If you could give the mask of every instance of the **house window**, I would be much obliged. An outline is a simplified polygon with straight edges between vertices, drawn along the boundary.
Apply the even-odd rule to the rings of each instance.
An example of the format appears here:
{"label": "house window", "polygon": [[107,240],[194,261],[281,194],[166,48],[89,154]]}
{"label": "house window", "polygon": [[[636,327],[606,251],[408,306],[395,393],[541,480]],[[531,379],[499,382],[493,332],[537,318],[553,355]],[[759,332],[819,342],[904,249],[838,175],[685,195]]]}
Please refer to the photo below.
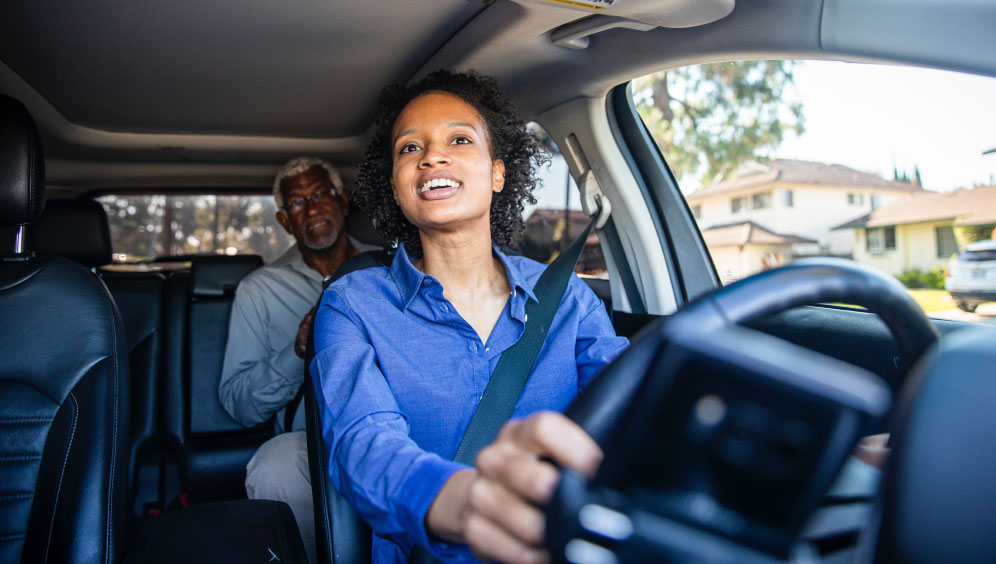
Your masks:
{"label": "house window", "polygon": [[958,252],[958,246],[952,226],[940,226],[935,228],[935,234],[937,249],[937,254],[938,258],[948,258]]}
{"label": "house window", "polygon": [[731,213],[737,213],[746,208],[746,198],[740,197],[742,198],[733,198],[731,201]]}
{"label": "house window", "polygon": [[752,209],[764,209],[772,206],[772,194],[769,192],[765,192],[763,193],[759,193],[752,196]]}
{"label": "house window", "polygon": [[781,203],[783,207],[793,207],[794,204],[793,199],[793,191],[789,189],[785,189],[780,192]]}
{"label": "house window", "polygon": [[864,201],[864,194],[848,193],[847,196],[847,201],[849,205],[863,205]]}
{"label": "house window", "polygon": [[866,250],[872,253],[881,252],[889,250],[893,250],[896,248],[895,235],[895,227],[880,227],[878,228],[871,228],[866,231]]}
{"label": "house window", "polygon": [[872,194],[870,198],[871,206],[872,209],[877,209],[880,205],[880,196],[876,194]]}
{"label": "house window", "polygon": [[694,205],[696,206],[692,206],[691,210],[693,215],[695,219],[701,219],[701,205]]}

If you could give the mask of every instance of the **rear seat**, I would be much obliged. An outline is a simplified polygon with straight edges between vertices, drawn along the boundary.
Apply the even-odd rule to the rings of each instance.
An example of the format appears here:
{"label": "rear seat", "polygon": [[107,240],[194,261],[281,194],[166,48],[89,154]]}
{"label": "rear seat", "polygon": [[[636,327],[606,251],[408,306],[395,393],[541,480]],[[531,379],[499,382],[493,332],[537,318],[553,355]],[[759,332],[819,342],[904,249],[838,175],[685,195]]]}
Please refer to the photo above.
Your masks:
{"label": "rear seat", "polygon": [[[257,447],[274,434],[272,423],[247,430],[229,417],[220,404],[217,392],[227,337],[228,321],[235,287],[244,275],[263,264],[258,255],[194,257],[190,271],[174,272],[167,277],[157,272],[99,272],[124,320],[131,372],[132,406],[129,475],[133,515],[141,515],[145,509],[159,509],[183,491],[193,500],[244,499],[245,466]],[[111,240],[104,207],[91,199],[51,200],[34,230],[36,253],[43,256],[63,256],[93,269],[111,263]]]}
{"label": "rear seat", "polygon": [[218,389],[228,331],[228,323],[235,287],[244,276],[264,263],[259,255],[237,255],[233,256],[200,256],[193,259],[190,273],[173,273],[165,283],[166,340],[164,408],[165,434],[179,447],[181,488],[195,501],[244,498],[245,467],[257,447],[275,434],[272,421],[247,430],[229,416],[219,402]]}

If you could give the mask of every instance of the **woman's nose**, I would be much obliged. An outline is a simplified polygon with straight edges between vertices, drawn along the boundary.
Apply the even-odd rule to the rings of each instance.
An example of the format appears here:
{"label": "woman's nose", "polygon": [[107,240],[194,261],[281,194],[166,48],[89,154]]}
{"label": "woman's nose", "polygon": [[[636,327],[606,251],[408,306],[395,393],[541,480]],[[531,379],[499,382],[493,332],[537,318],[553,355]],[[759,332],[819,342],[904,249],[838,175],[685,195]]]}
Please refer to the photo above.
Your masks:
{"label": "woman's nose", "polygon": [[419,166],[426,167],[430,167],[450,162],[450,158],[444,147],[442,147],[438,144],[429,144],[423,153],[422,159]]}

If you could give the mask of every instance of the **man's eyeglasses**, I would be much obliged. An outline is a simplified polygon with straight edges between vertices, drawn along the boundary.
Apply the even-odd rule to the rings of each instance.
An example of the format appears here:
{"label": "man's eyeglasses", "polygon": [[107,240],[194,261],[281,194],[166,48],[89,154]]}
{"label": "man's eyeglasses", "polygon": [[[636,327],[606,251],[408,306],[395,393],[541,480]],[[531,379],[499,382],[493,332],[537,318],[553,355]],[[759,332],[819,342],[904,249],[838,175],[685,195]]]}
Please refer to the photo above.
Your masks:
{"label": "man's eyeglasses", "polygon": [[334,197],[333,193],[328,189],[324,189],[316,192],[309,197],[297,196],[286,201],[284,206],[286,210],[293,213],[297,213],[303,210],[305,205],[306,201],[310,200],[313,205],[326,204],[330,202]]}

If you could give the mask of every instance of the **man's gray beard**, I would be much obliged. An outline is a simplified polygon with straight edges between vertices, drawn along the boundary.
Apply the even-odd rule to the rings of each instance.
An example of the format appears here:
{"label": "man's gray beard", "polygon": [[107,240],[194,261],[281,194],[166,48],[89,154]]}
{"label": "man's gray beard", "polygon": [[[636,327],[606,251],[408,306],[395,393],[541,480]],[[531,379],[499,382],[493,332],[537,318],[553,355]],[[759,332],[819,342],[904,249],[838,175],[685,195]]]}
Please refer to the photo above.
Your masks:
{"label": "man's gray beard", "polygon": [[318,251],[326,250],[331,247],[337,242],[340,233],[339,230],[332,230],[327,236],[319,238],[317,240],[306,237],[300,241],[301,245],[311,250]]}

